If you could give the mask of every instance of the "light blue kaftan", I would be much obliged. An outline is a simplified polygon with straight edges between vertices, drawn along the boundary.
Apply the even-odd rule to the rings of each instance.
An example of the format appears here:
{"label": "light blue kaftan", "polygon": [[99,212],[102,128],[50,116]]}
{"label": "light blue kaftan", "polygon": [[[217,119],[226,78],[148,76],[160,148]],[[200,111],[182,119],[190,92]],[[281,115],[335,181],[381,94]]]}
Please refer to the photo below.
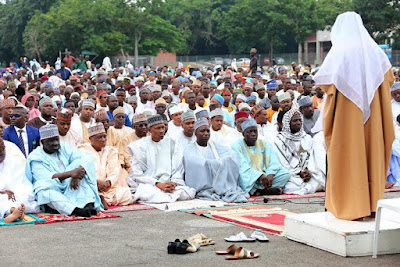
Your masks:
{"label": "light blue kaftan", "polygon": [[232,148],[238,155],[240,160],[239,181],[240,186],[245,192],[249,192],[251,195],[255,193],[257,189],[264,189],[264,187],[258,179],[262,174],[266,175],[273,174],[275,175],[273,181],[272,188],[282,187],[283,189],[290,177],[290,175],[288,171],[282,167],[278,157],[273,149],[265,140],[259,139],[256,142],[255,146],[247,146],[243,138],[233,143]]}
{"label": "light blue kaftan", "polygon": [[395,186],[400,186],[400,131],[396,130],[395,140],[394,141],[392,147],[392,151],[389,166],[387,180],[390,183],[395,183]]}
{"label": "light blue kaftan", "polygon": [[238,185],[239,173],[239,163],[236,154],[229,148],[215,144],[211,140],[206,147],[199,146],[196,142],[188,145],[184,152],[183,163],[185,174],[185,181],[186,185],[195,189],[197,198],[229,202],[248,202],[249,194],[243,191]]}
{"label": "light blue kaftan", "polygon": [[[36,149],[27,157],[25,174],[33,184],[35,196],[39,205],[48,204],[62,214],[70,215],[76,207],[82,208],[89,203],[93,203],[97,211],[101,208],[101,204],[97,188],[96,173],[92,157],[88,154],[60,141],[60,148],[58,152],[51,154],[46,153],[41,146]],[[68,178],[61,182],[58,178],[52,180],[52,176],[57,173],[61,173],[72,170],[79,167],[84,167],[86,172],[84,178],[80,181],[77,190],[71,189],[70,184],[73,178]]]}

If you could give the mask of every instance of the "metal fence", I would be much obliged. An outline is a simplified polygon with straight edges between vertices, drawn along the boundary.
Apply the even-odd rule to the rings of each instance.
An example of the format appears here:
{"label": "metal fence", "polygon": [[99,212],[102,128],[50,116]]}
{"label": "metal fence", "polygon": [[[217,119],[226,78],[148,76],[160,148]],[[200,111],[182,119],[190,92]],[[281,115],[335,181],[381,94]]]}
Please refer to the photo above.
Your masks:
{"label": "metal fence", "polygon": [[[182,62],[185,66],[189,64],[195,67],[213,67],[216,65],[231,65],[232,59],[236,59],[237,66],[240,66],[242,62],[248,61],[250,58],[250,54],[227,54],[223,55],[206,55],[184,56],[177,56],[175,66],[169,66],[174,68],[178,62]],[[274,64],[281,65],[290,65],[292,61],[298,62],[298,53],[275,53],[273,56]],[[124,66],[126,61],[129,60],[134,66],[134,57],[132,56],[125,57],[121,56],[115,56],[111,58],[113,66]],[[145,61],[149,66],[154,66],[155,60],[155,56],[139,56],[138,60],[139,66],[142,66]],[[315,65],[316,55],[315,51],[307,54],[303,53],[302,58],[303,65],[306,62]],[[400,66],[400,50],[393,50],[391,53],[391,62],[393,66]],[[258,54],[258,61],[261,66],[268,66],[269,54]],[[326,55],[326,53],[320,56],[322,61]]]}

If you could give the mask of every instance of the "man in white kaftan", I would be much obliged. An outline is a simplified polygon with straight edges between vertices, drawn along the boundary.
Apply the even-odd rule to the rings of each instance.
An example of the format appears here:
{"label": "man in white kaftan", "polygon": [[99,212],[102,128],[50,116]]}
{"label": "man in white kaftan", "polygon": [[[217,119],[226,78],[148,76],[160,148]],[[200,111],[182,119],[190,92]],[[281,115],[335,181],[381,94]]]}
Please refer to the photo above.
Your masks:
{"label": "man in white kaftan", "polygon": [[32,184],[25,176],[25,168],[24,168],[26,159],[18,147],[14,144],[8,141],[3,141],[0,137],[0,219],[1,219],[10,214],[10,209],[19,207],[23,203],[25,207],[24,208],[26,213],[36,213],[40,211],[34,196]]}
{"label": "man in white kaftan", "polygon": [[185,185],[182,173],[181,161],[175,160],[176,154],[174,150],[175,146],[174,141],[167,137],[164,137],[165,133],[165,127],[163,119],[161,115],[153,115],[148,118],[148,125],[150,136],[147,136],[131,144],[128,148],[132,156],[131,163],[131,171],[128,178],[128,182],[134,195],[133,196],[134,201],[139,200],[152,203],[163,203],[174,202],[178,200],[189,200],[195,197],[195,190]]}
{"label": "man in white kaftan", "polygon": [[308,168],[309,161],[313,146],[313,139],[303,131],[303,120],[300,111],[296,109],[290,109],[284,116],[282,121],[283,125],[282,131],[280,132],[275,141],[275,147],[282,166],[288,170],[291,176],[284,189],[284,193],[289,194],[297,194],[302,195],[312,193],[322,190],[326,180],[318,180],[319,177],[313,174]]}

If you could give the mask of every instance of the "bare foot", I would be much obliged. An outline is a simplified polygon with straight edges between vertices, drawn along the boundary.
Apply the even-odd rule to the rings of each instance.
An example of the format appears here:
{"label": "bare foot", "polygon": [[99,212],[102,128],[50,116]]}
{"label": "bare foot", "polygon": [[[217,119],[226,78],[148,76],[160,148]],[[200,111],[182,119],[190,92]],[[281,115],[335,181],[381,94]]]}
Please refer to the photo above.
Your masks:
{"label": "bare foot", "polygon": [[396,184],[394,183],[390,183],[386,181],[385,184],[385,189],[389,189],[394,188],[392,187]]}
{"label": "bare foot", "polygon": [[25,205],[23,203],[17,208],[20,209],[21,216],[20,214],[19,219],[24,220],[25,214]]}
{"label": "bare foot", "polygon": [[108,210],[109,207],[103,195],[100,195],[100,198],[105,210]]}
{"label": "bare foot", "polygon": [[20,214],[20,210],[17,208],[12,208],[10,209],[11,213],[12,214],[9,214],[5,219],[4,217],[4,222],[7,223],[11,223],[15,221],[19,218]]}

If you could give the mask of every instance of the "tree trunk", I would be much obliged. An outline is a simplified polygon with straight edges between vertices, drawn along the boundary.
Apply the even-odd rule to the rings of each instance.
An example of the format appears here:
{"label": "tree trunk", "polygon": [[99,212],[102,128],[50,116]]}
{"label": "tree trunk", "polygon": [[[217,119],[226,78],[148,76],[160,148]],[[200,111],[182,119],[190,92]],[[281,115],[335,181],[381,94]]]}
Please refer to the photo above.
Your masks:
{"label": "tree trunk", "polygon": [[135,68],[139,67],[138,64],[138,57],[139,53],[138,48],[138,39],[135,35],[134,46],[134,62]]}
{"label": "tree trunk", "polygon": [[298,64],[302,64],[302,45],[299,41],[298,46]]}
{"label": "tree trunk", "polygon": [[273,66],[273,40],[270,40],[269,49],[269,65],[270,67]]}
{"label": "tree trunk", "polygon": [[121,53],[124,59],[124,62],[125,64],[127,59],[125,54],[123,48],[121,48]]}
{"label": "tree trunk", "polygon": [[38,60],[40,64],[41,65],[42,65],[42,61],[40,52],[37,48],[35,52],[38,58]]}

